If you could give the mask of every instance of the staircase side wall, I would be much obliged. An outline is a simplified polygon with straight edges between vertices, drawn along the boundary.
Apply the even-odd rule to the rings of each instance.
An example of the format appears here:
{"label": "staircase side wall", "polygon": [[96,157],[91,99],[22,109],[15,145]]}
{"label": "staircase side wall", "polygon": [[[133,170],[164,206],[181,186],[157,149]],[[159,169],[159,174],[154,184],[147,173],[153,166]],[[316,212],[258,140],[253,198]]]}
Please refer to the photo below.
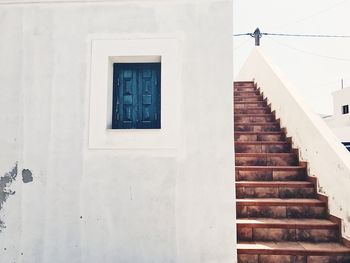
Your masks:
{"label": "staircase side wall", "polygon": [[293,86],[281,72],[266,56],[260,48],[255,48],[251,53],[238,76],[238,80],[254,80],[261,89],[268,101],[276,112],[276,116],[281,119],[281,126],[287,128],[287,135],[293,137],[294,148],[299,148],[301,159],[308,162],[309,175],[317,177],[319,183],[318,187],[318,191],[328,196],[330,213],[342,219],[342,233],[345,238],[350,238],[350,198],[349,194],[350,184],[350,156],[346,149],[342,145],[339,140],[319,116],[312,111],[298,94]]}

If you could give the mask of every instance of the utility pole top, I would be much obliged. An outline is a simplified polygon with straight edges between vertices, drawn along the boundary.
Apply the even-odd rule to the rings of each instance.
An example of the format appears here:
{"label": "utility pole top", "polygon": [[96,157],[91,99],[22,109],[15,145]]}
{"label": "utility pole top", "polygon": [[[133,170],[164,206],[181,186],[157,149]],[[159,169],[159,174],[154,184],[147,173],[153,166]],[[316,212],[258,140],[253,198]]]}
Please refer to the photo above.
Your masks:
{"label": "utility pole top", "polygon": [[252,36],[255,38],[255,46],[260,46],[260,39],[262,36],[262,35],[259,28],[256,28]]}

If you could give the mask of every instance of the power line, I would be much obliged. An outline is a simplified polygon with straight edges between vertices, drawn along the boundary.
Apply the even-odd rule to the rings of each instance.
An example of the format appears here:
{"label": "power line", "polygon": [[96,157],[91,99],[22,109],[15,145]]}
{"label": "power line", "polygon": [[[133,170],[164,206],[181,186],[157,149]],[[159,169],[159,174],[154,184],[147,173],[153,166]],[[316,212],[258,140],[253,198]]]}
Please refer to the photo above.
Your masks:
{"label": "power line", "polygon": [[263,35],[279,36],[286,37],[303,37],[320,38],[350,38],[350,35],[331,35],[313,34],[297,34],[279,33],[260,33]]}
{"label": "power line", "polygon": [[289,45],[285,44],[273,39],[270,40],[272,40],[276,43],[280,45],[293,50],[296,51],[306,54],[323,58],[334,60],[346,62],[350,62],[350,60],[349,58],[345,58],[329,56],[325,55],[319,54],[305,50],[293,47]]}
{"label": "power line", "polygon": [[239,36],[251,36],[252,33],[241,33],[237,34],[233,34],[234,37]]}
{"label": "power line", "polygon": [[[281,33],[271,33],[265,32],[267,33],[259,33],[262,35],[268,36],[272,36],[291,37],[302,37],[319,38],[350,38],[350,35],[331,35],[313,34],[299,34]],[[252,33],[241,33],[237,34],[233,34],[234,37],[245,36],[249,36],[254,37],[254,34]]]}
{"label": "power line", "polygon": [[307,16],[301,18],[293,22],[290,22],[283,25],[277,28],[284,28],[290,26],[292,24],[303,22],[303,21],[308,20],[314,17],[324,13],[344,3],[348,1],[349,0],[341,0],[328,7],[317,11]]}
{"label": "power line", "polygon": [[254,32],[252,33],[245,33],[233,34],[233,37],[248,36],[252,36],[255,40],[255,46],[259,46],[260,44],[260,39],[264,36],[270,36],[285,37],[289,37],[316,38],[350,38],[350,35],[332,35],[312,34],[300,34],[280,33],[261,32],[259,28],[256,28]]}

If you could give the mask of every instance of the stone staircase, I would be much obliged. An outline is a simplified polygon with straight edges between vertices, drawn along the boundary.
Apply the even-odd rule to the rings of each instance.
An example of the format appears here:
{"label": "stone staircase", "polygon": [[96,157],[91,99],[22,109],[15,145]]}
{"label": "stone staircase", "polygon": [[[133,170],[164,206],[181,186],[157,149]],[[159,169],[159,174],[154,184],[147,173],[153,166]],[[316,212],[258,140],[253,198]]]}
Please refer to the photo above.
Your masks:
{"label": "stone staircase", "polygon": [[328,214],[327,199],[317,194],[314,180],[307,176],[306,164],[299,161],[298,151],[292,147],[290,138],[286,138],[286,134],[265,100],[253,82],[235,82],[234,87],[235,152],[237,221],[238,263],[350,263],[350,249],[344,245],[340,232],[340,222]]}

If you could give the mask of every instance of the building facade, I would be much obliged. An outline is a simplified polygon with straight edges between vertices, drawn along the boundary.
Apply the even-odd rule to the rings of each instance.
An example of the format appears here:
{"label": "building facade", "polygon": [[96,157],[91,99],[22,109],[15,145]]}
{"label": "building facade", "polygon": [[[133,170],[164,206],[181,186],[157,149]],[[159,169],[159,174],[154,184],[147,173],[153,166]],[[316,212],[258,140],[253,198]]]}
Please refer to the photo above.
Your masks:
{"label": "building facade", "polygon": [[349,112],[350,98],[350,88],[349,87],[336,91],[332,93],[333,101],[333,115],[322,117],[328,125],[343,144],[348,145],[350,142],[350,116]]}
{"label": "building facade", "polygon": [[[2,40],[0,44],[1,129],[0,134],[0,170],[2,178],[2,188],[0,217],[2,222],[0,261],[29,263],[152,262],[235,262],[236,244],[233,172],[232,95],[232,3],[228,0],[106,0],[102,1],[48,0],[0,0],[0,28]],[[129,126],[122,130],[118,124],[122,120]],[[121,68],[126,64],[134,64],[136,68]]]}

